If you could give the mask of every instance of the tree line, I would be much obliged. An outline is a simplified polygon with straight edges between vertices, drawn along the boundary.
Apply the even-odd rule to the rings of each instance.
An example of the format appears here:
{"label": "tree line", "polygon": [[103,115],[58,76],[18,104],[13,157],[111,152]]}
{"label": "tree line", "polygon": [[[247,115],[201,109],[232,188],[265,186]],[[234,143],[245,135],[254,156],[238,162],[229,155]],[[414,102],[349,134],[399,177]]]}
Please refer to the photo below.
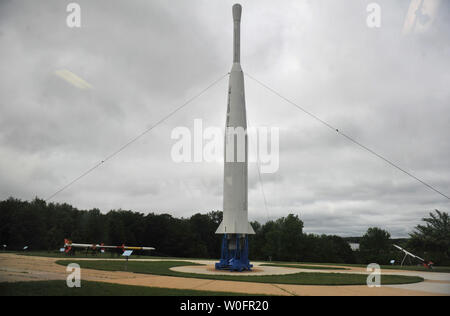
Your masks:
{"label": "tree line", "polygon": [[[68,204],[49,203],[37,198],[31,201],[26,201],[10,198],[0,202],[0,244],[6,244],[9,250],[19,250],[26,246],[31,250],[41,250],[54,251],[62,247],[65,237],[77,243],[103,243],[109,245],[150,246],[155,247],[154,255],[193,258],[216,258],[220,255],[221,235],[214,234],[222,219],[222,211],[212,211],[206,214],[197,213],[188,218],[176,218],[168,214],[142,213],[125,210],[112,210],[105,214],[101,213],[99,209],[80,210]],[[296,215],[290,215],[262,224],[256,221],[251,223],[257,234],[249,236],[250,250],[250,259],[257,260],[338,263],[372,263],[387,264],[392,259],[401,260],[403,254],[393,248],[389,232],[377,227],[369,228],[366,234],[360,238],[360,251],[352,251],[347,241],[340,236],[308,234],[303,232],[304,222]],[[424,219],[425,225],[419,225],[411,234],[409,239],[401,246],[440,265],[450,265],[450,233],[448,213],[436,211]]]}

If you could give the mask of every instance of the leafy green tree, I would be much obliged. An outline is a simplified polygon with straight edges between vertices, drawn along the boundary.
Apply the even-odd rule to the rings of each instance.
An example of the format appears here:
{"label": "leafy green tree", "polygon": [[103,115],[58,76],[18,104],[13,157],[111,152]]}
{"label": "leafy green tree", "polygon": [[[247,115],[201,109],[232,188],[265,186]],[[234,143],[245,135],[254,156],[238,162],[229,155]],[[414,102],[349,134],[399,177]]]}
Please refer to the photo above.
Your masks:
{"label": "leafy green tree", "polygon": [[353,252],[349,244],[342,237],[336,236],[332,236],[322,235],[320,238],[320,247],[316,251],[321,255],[319,261],[321,262],[344,263],[355,263],[355,257]]}
{"label": "leafy green tree", "polygon": [[430,260],[437,264],[444,265],[450,265],[450,221],[448,213],[435,210],[434,212],[430,212],[429,217],[421,219],[426,223],[423,225],[417,225],[414,230],[410,235],[410,239],[407,245],[408,248],[416,252],[416,254],[421,256],[426,260]]}
{"label": "leafy green tree", "polygon": [[261,229],[262,229],[262,225],[258,222],[254,221],[250,223],[256,233],[253,235],[249,235],[249,257],[251,260],[260,259],[264,259],[263,251],[264,247],[264,242]]}
{"label": "leafy green tree", "polygon": [[[134,245],[153,246],[157,249],[152,254],[181,257],[212,258],[216,259],[220,256],[221,236],[214,233],[222,220],[223,214],[219,210],[203,214],[196,214],[188,218],[175,218],[168,214],[142,213],[123,210],[112,210],[105,214],[96,209],[80,210],[66,203],[48,203],[37,198],[32,201],[23,201],[10,198],[0,202],[0,244],[7,244],[9,249],[21,250],[26,244],[33,250],[43,250],[56,251],[63,246],[64,237],[79,243],[102,243],[113,245]],[[256,234],[250,236],[250,260],[262,259],[267,260],[324,262],[352,262],[352,256],[347,243],[337,236],[303,234],[304,225],[298,215],[290,214],[288,216],[264,223],[251,222]]]}
{"label": "leafy green tree", "polygon": [[216,223],[221,219],[216,212],[211,212],[205,215],[199,213],[194,215],[189,219],[189,223],[192,234],[194,239],[193,241],[197,246],[203,250],[197,250],[197,257],[213,257],[217,256],[220,252],[220,245],[221,235],[216,235],[215,232],[220,224]]}
{"label": "leafy green tree", "polygon": [[362,259],[364,263],[370,263],[387,264],[389,263],[392,251],[391,247],[392,247],[390,239],[390,233],[385,230],[375,227],[373,227],[368,229],[365,235],[361,238],[360,247],[360,252]]}
{"label": "leafy green tree", "polygon": [[301,256],[300,249],[299,245],[301,244],[303,233],[303,229],[304,225],[297,215],[289,214],[289,216],[278,219],[276,223],[280,227],[278,228],[279,234],[279,247],[278,257],[283,258],[283,260],[292,261],[298,261]]}
{"label": "leafy green tree", "polygon": [[268,221],[262,226],[261,230],[261,234],[259,244],[262,245],[262,249],[260,249],[261,253],[261,259],[266,260],[280,260],[279,251],[280,245],[279,234],[279,227],[276,222],[272,221]]}

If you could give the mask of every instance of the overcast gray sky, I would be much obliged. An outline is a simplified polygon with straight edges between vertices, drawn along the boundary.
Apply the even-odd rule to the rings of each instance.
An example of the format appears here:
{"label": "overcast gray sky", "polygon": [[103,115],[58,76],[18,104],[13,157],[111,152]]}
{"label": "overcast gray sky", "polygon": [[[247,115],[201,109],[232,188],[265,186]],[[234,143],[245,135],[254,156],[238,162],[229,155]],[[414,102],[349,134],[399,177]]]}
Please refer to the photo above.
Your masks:
{"label": "overcast gray sky", "polygon": [[[0,200],[11,196],[22,199],[45,198],[97,163],[228,71],[232,61],[232,1],[163,0],[159,1],[77,1],[81,7],[81,28],[68,28],[66,7],[71,1],[24,1],[0,0]],[[242,69],[445,193],[450,195],[450,88],[449,3],[443,0],[435,13],[425,11],[418,28],[407,33],[403,31],[410,1],[321,0],[242,1]],[[360,235],[373,225],[385,228],[395,237],[406,236],[431,209],[449,210],[449,201],[339,136],[247,78],[246,93],[249,126],[280,126],[280,170],[276,173],[262,176],[268,204],[266,211],[255,165],[249,165],[249,218],[262,222],[292,213],[298,214],[305,223],[305,231],[349,236]],[[171,132],[177,126],[193,127],[194,118],[202,118],[205,125],[223,127],[225,123],[227,82],[226,78],[204,95],[99,168],[55,197],[52,201],[69,203],[81,209],[99,208],[104,212],[118,208],[188,217],[196,213],[222,209],[223,164],[218,163],[173,163],[170,154],[172,145]],[[366,7],[371,1],[381,5],[381,28],[368,28]],[[89,83],[93,88],[82,90],[54,73],[65,68]]]}

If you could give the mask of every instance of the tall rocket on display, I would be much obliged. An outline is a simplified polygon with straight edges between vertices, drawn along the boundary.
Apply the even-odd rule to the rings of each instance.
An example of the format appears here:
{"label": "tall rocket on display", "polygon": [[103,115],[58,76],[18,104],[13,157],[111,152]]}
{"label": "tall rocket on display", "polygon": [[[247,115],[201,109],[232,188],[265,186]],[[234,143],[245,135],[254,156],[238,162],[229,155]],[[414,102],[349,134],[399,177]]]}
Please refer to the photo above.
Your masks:
{"label": "tall rocket on display", "polygon": [[223,199],[223,220],[215,234],[223,234],[221,260],[216,265],[216,269],[226,269],[238,271],[250,270],[252,266],[248,260],[248,235],[255,233],[248,221],[248,148],[247,127],[243,71],[240,64],[240,27],[242,8],[238,3],[232,7],[234,26],[234,51],[233,64],[229,79],[228,102],[226,120]]}

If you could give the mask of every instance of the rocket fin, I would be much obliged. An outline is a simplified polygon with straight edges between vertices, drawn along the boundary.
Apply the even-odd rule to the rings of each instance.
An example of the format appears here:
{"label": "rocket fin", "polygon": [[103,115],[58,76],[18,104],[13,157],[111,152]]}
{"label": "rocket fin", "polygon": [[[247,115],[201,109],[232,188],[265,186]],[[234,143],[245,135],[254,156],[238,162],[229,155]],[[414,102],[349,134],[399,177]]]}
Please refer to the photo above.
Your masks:
{"label": "rocket fin", "polygon": [[255,234],[254,230],[253,229],[253,228],[249,222],[248,224],[248,230],[247,234]]}
{"label": "rocket fin", "polygon": [[224,223],[224,222],[223,220],[217,229],[215,233],[216,234],[225,234]]}
{"label": "rocket fin", "polygon": [[215,232],[215,234],[227,234],[225,233],[234,234],[247,234],[251,235],[255,234],[255,233],[250,223],[247,223],[247,227],[244,226],[243,230],[241,225],[241,228],[242,230],[237,229],[239,230],[232,229],[227,232],[225,229],[225,225],[223,220]]}

